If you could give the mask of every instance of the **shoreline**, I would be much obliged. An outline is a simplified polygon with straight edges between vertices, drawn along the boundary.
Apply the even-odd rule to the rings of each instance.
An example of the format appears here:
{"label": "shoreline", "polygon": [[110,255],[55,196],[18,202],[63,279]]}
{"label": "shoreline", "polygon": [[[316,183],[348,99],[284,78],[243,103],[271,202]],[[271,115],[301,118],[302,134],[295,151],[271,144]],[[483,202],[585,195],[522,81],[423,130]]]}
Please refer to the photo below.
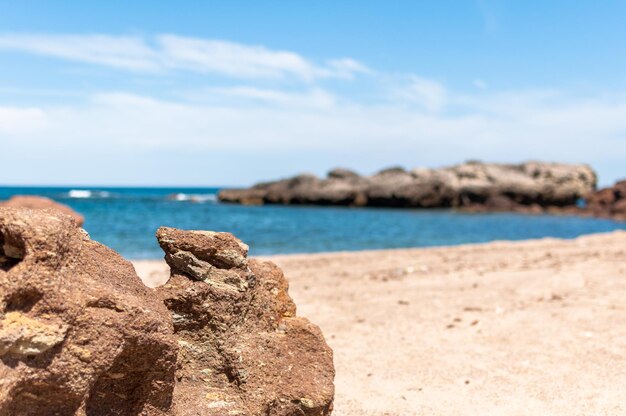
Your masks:
{"label": "shoreline", "polygon": [[[626,346],[626,308],[622,305],[626,294],[626,230],[567,239],[543,238],[538,240],[504,241],[453,246],[264,256],[258,258],[274,261],[284,270],[300,314],[320,326],[334,352],[337,372],[335,412],[337,416],[438,414],[616,414],[626,412],[626,406],[621,399],[626,363],[621,358]],[[163,260],[133,261],[140,277],[152,280],[167,279],[168,269]]]}
{"label": "shoreline", "polygon": [[[546,240],[566,242],[588,237],[601,236],[624,233],[626,235],[626,229],[616,229],[611,231],[599,232],[585,234],[570,238],[552,237],[548,236],[544,237],[514,240],[501,239],[483,242],[475,242],[446,245],[420,246],[372,249],[341,250],[333,251],[307,252],[285,253],[265,254],[257,255],[251,254],[250,258],[272,261],[277,258],[342,255],[361,254],[371,254],[389,252],[423,250],[432,250],[470,246],[478,246],[507,243],[513,244],[539,242]],[[163,258],[132,258],[124,257],[133,264],[147,265],[154,262],[164,262]]]}

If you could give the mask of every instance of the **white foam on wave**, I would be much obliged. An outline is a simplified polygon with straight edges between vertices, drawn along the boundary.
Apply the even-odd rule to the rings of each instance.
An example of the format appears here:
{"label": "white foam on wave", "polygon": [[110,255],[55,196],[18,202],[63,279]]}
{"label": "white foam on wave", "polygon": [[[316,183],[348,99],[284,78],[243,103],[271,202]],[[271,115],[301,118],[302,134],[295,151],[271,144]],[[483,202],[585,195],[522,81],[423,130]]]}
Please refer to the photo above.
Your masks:
{"label": "white foam on wave", "polygon": [[177,194],[169,195],[168,199],[176,201],[186,201],[198,203],[211,202],[216,201],[216,194],[195,194],[175,193]]}
{"label": "white foam on wave", "polygon": [[71,198],[87,199],[88,198],[107,198],[111,196],[111,193],[106,191],[97,191],[87,190],[73,189],[68,192],[68,196]]}
{"label": "white foam on wave", "polygon": [[88,190],[70,190],[67,195],[71,198],[89,198],[92,196],[92,192]]}

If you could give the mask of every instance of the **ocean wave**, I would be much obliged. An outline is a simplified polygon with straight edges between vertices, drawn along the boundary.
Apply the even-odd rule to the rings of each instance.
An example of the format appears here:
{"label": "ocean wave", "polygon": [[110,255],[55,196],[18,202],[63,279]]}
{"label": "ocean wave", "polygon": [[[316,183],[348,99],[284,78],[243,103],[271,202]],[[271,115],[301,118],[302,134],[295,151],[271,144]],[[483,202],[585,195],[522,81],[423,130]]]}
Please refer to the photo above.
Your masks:
{"label": "ocean wave", "polygon": [[197,203],[213,202],[216,201],[216,194],[194,194],[176,193],[167,196],[167,200],[178,201],[185,201]]}
{"label": "ocean wave", "polygon": [[109,198],[113,195],[111,193],[106,191],[90,190],[73,189],[68,192],[68,197],[73,198],[81,199],[98,198]]}

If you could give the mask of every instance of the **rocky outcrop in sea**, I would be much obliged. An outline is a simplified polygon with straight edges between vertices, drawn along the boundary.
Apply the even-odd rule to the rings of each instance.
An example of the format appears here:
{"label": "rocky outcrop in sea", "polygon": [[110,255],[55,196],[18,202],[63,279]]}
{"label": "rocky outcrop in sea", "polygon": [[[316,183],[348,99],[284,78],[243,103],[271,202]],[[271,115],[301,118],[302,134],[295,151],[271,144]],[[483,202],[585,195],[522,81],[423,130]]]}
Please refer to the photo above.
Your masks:
{"label": "rocky outcrop in sea", "polygon": [[595,190],[597,178],[595,173],[588,165],[535,162],[516,164],[492,164],[477,162],[468,162],[459,165],[437,169],[418,168],[408,171],[402,168],[385,169],[371,176],[363,176],[346,169],[336,169],[329,172],[326,178],[319,178],[313,175],[300,175],[292,178],[258,184],[248,189],[227,189],[220,191],[218,198],[224,202],[247,204],[297,204],[428,208],[459,208],[473,210],[534,211],[542,212],[545,208],[572,206]]}
{"label": "rocky outcrop in sea", "polygon": [[94,241],[69,217],[57,211],[8,208],[0,208],[0,415],[116,415],[120,416],[245,415],[322,416],[331,414],[334,393],[332,353],[317,326],[296,315],[295,306],[287,292],[288,285],[280,269],[271,263],[247,259],[247,246],[230,234],[160,228],[158,238],[172,271],[170,279],[164,287],[151,289],[142,284],[131,263],[112,250]]}
{"label": "rocky outcrop in sea", "polygon": [[601,189],[590,196],[587,200],[585,211],[594,216],[606,218],[610,218],[624,221],[626,218],[626,179],[615,183],[613,186]]}

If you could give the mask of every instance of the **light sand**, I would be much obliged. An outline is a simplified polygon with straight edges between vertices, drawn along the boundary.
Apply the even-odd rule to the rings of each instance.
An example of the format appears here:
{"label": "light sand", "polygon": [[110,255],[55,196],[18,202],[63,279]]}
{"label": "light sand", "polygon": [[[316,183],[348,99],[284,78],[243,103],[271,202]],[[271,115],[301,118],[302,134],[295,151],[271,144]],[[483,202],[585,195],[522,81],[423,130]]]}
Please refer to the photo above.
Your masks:
{"label": "light sand", "polygon": [[[507,242],[429,249],[411,249],[271,257],[289,277],[291,294],[298,306],[298,312],[320,326],[335,354],[336,378],[335,415],[622,415],[626,414],[626,231],[589,236],[570,241],[549,239],[513,243]],[[142,261],[135,263],[139,275],[151,281],[166,280],[168,271],[164,262]]]}

